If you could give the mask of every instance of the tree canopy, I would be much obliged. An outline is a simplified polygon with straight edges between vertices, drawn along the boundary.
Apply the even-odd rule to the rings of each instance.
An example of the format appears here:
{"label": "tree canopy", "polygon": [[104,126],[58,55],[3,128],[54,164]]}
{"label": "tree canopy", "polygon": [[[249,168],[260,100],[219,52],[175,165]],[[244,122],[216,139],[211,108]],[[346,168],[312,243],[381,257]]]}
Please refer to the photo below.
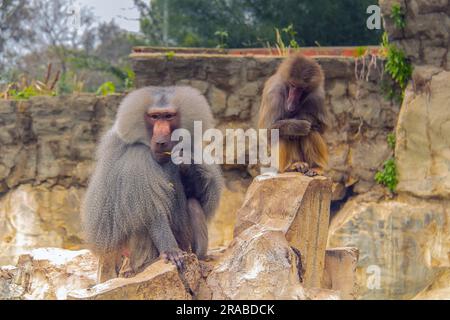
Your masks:
{"label": "tree canopy", "polygon": [[[170,45],[194,47],[198,46],[211,47],[219,44],[224,40],[226,45],[231,48],[254,47],[262,47],[275,42],[275,28],[285,28],[292,24],[292,29],[296,31],[295,40],[302,46],[337,46],[378,44],[383,30],[370,30],[365,26],[368,15],[366,11],[367,7],[374,4],[374,0],[284,0],[280,1],[264,0],[157,0],[148,1],[135,0],[141,12],[141,28],[147,39],[149,44],[156,45],[164,44],[164,13],[166,12],[167,35],[166,44]],[[227,39],[220,39],[225,34]]]}

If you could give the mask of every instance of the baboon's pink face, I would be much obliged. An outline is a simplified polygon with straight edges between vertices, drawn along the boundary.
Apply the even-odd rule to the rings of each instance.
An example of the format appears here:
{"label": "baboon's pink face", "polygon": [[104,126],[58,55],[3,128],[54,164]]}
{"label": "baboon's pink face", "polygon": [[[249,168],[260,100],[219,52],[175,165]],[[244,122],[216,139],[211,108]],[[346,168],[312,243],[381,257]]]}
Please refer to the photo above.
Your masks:
{"label": "baboon's pink face", "polygon": [[150,146],[155,159],[159,163],[166,163],[171,157],[171,152],[176,142],[171,140],[171,133],[179,127],[179,115],[176,109],[171,107],[165,107],[163,108],[154,108],[149,110],[145,115],[145,121],[151,137],[150,140]]}
{"label": "baboon's pink face", "polygon": [[297,111],[304,91],[301,87],[296,86],[293,84],[289,84],[288,87],[288,94],[287,101],[285,107],[285,111],[288,113],[293,113]]}

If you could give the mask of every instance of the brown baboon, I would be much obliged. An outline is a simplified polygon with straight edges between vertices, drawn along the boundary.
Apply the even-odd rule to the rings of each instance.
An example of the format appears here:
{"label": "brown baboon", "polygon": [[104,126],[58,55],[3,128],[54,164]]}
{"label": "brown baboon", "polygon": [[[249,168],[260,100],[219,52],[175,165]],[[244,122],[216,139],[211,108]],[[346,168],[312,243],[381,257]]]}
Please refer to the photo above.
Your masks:
{"label": "brown baboon", "polygon": [[110,265],[114,271],[107,276],[100,275],[100,281],[119,274],[127,275],[137,273],[160,256],[174,263],[178,268],[183,269],[183,251],[191,250],[201,258],[205,257],[208,241],[206,221],[212,217],[218,205],[222,186],[222,176],[218,166],[199,164],[185,164],[178,166],[171,161],[171,151],[175,144],[171,139],[171,133],[178,128],[188,129],[193,138],[194,121],[201,121],[205,130],[212,127],[213,120],[209,105],[204,97],[195,89],[188,87],[146,87],[132,92],[124,99],[119,107],[114,125],[101,140],[97,152],[97,163],[89,184],[83,206],[83,221],[87,242],[104,263],[103,267]]}
{"label": "brown baboon", "polygon": [[327,146],[322,136],[327,126],[327,114],[324,104],[324,77],[322,69],[318,63],[299,54],[294,54],[283,61],[275,74],[265,84],[259,116],[259,127],[266,129],[279,129],[280,138],[279,153],[279,168],[280,172],[289,171],[299,171],[307,175],[316,175],[317,170],[321,171],[327,166],[328,158]]}

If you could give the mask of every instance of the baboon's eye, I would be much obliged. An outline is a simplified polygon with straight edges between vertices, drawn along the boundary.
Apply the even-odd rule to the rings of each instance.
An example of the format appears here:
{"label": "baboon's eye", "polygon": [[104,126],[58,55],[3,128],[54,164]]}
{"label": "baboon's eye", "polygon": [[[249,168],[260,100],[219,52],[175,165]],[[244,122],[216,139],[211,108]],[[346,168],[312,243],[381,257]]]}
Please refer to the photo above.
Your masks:
{"label": "baboon's eye", "polygon": [[158,115],[154,114],[150,115],[150,118],[153,120],[157,120],[158,119]]}

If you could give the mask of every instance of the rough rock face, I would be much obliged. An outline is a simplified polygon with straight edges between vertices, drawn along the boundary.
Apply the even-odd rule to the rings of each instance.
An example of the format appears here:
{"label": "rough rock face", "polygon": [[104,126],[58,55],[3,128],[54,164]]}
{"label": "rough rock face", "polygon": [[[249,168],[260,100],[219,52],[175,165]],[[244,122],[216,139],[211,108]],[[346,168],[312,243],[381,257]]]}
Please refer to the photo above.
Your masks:
{"label": "rough rock face", "polygon": [[198,293],[201,275],[199,263],[194,255],[188,256],[186,260],[186,269],[182,275],[178,273],[175,266],[159,260],[134,277],[130,278],[116,278],[100,284],[96,284],[97,278],[98,259],[93,256],[88,250],[74,251],[52,248],[33,249],[29,254],[21,255],[16,266],[5,266],[0,268],[0,299],[51,300],[63,300],[67,299],[82,300],[126,299],[130,300],[167,299],[190,299]]}
{"label": "rough rock face", "polygon": [[424,80],[420,87],[409,86],[406,92],[397,127],[396,161],[399,177],[398,191],[410,193],[420,197],[437,197],[450,198],[450,150],[449,146],[450,128],[450,72],[443,71],[428,67],[416,68],[415,73]]}
{"label": "rough rock face", "polygon": [[233,237],[233,231],[236,218],[236,214],[243,202],[247,188],[251,182],[251,179],[247,177],[244,173],[233,172],[229,171],[224,173],[225,180],[225,184],[218,210],[213,220],[208,226],[209,242],[209,248],[216,248],[228,245]]}
{"label": "rough rock face", "polygon": [[423,291],[413,298],[415,300],[450,300],[450,268],[446,268],[436,280],[428,287]]}
{"label": "rough rock face", "polygon": [[338,291],[339,291],[342,299],[349,300],[353,300],[358,298],[358,288],[356,274],[356,270],[359,257],[359,249],[352,247],[344,247],[340,248],[326,249],[324,272],[322,282],[322,287]]}
{"label": "rough rock face", "polygon": [[20,299],[24,291],[23,287],[16,283],[16,278],[19,271],[18,267],[7,265],[9,266],[0,266],[0,300],[7,300]]}
{"label": "rough rock face", "polygon": [[77,290],[70,292],[68,298],[74,300],[191,300],[199,290],[199,281],[201,276],[198,259],[194,255],[190,255],[186,260],[186,270],[180,275],[174,265],[160,260],[152,264],[143,271],[135,276],[130,278],[115,278],[89,288]]}
{"label": "rough rock face", "polygon": [[410,299],[433,283],[442,268],[449,267],[450,237],[450,215],[448,211],[449,202],[425,200],[405,196],[401,196],[394,200],[377,202],[367,201],[357,198],[350,200],[332,221],[330,228],[328,246],[353,246],[359,248],[360,256],[357,272],[360,298],[365,299]]}
{"label": "rough rock face", "polygon": [[0,268],[0,299],[54,300],[55,299],[66,299],[69,291],[85,288],[94,285],[96,281],[98,263],[96,258],[87,250],[76,251],[72,251],[55,248],[43,248],[34,250],[27,254],[21,255],[16,267],[4,267]]}
{"label": "rough rock face", "polygon": [[321,177],[309,178],[299,174],[292,173],[273,176],[268,175],[258,176],[248,190],[242,207],[238,212],[233,241],[207,278],[207,284],[211,289],[213,299],[308,299],[312,293],[308,288],[321,288],[322,275],[324,271],[326,237],[328,229],[331,192],[331,180]]}
{"label": "rough rock face", "polygon": [[289,245],[283,233],[279,231],[272,231],[256,226],[244,231],[238,238],[233,241],[219,265],[214,269],[207,279],[207,284],[212,292],[212,299],[224,299],[241,300],[250,299],[254,300],[267,299],[285,299],[304,300],[306,295],[300,281],[301,267],[299,258]]}
{"label": "rough rock face", "polygon": [[234,237],[239,238],[241,233],[252,227],[257,226],[266,230],[280,231],[285,235],[289,245],[299,250],[301,257],[301,262],[305,270],[304,283],[306,287],[321,287],[321,277],[324,267],[325,252],[328,230],[331,187],[331,181],[323,177],[309,178],[297,173],[289,173],[273,176],[258,176],[248,190],[243,204],[237,214],[237,220],[234,232]]}
{"label": "rough rock face", "polygon": [[58,247],[72,249],[79,249],[82,243],[79,210],[80,202],[85,190],[73,187],[67,188],[60,186],[48,188],[42,185],[34,187],[29,184],[25,184],[5,195],[0,201],[0,243],[1,247],[0,254],[0,265],[12,263],[19,255],[37,247]]}
{"label": "rough rock face", "polygon": [[67,187],[73,185],[85,185],[90,174],[89,169],[91,165],[96,143],[103,129],[111,124],[122,95],[113,95],[99,98],[89,94],[79,94],[67,97],[35,97],[26,101],[10,101],[0,100],[0,144],[1,148],[0,157],[0,192],[5,192],[21,184],[29,182],[36,184],[46,183],[50,185],[58,184]]}
{"label": "rough rock face", "polygon": [[[450,9],[448,0],[379,0],[383,16],[385,23],[385,27],[394,43],[405,51],[407,55],[415,65],[430,65],[444,68],[449,71],[450,65],[450,50],[449,52],[450,38],[449,34],[450,26]],[[392,8],[393,4],[400,4],[406,14],[405,20],[407,24],[403,30],[399,29],[395,26],[394,21],[391,17]]]}

